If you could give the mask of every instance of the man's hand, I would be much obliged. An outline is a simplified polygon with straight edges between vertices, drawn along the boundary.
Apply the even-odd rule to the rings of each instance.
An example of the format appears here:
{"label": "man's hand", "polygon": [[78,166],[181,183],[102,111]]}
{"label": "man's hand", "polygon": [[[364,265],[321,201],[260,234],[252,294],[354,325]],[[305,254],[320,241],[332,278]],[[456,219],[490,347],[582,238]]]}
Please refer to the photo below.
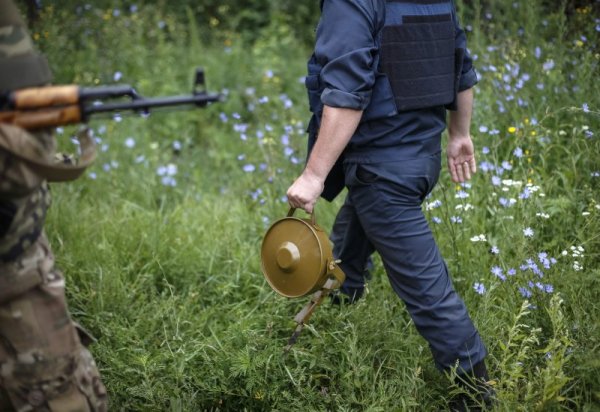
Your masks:
{"label": "man's hand", "polygon": [[324,188],[324,180],[315,175],[312,174],[306,169],[295,181],[289,188],[287,192],[288,201],[291,207],[303,209],[308,213],[312,213],[315,205]]}
{"label": "man's hand", "polygon": [[455,183],[461,183],[471,179],[471,175],[476,172],[476,163],[473,144],[470,135],[466,135],[464,136],[451,136],[448,141],[447,150],[447,154],[448,168],[452,178]]}
{"label": "man's hand", "polygon": [[450,112],[448,130],[449,138],[447,148],[447,152],[448,168],[452,178],[455,183],[462,183],[470,179],[472,174],[476,172],[476,163],[473,144],[470,133],[470,125],[473,106],[473,92],[471,88],[458,93],[457,98],[457,110]]}
{"label": "man's hand", "polygon": [[352,109],[332,107],[325,105],[324,107],[319,135],[311,153],[305,169],[301,175],[290,187],[287,192],[288,201],[291,207],[304,209],[307,213],[312,213],[315,203],[324,189],[324,182],[330,171],[354,133],[362,116],[362,111]]}

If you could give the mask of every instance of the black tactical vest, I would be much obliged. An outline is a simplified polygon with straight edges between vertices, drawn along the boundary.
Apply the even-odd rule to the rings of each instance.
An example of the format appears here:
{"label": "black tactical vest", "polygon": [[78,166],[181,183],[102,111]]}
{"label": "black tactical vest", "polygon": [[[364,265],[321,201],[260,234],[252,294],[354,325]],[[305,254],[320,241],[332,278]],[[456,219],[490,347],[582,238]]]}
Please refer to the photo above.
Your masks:
{"label": "black tactical vest", "polygon": [[[445,106],[451,109],[455,102],[462,65],[464,50],[455,48],[455,25],[452,0],[387,0],[385,8],[385,23],[374,34],[379,50],[375,63],[377,70],[370,105],[364,110],[362,122],[396,115],[400,112],[438,106]],[[323,107],[320,97],[325,87],[320,80],[320,74],[322,67],[313,55],[308,63],[308,73],[306,84],[311,112],[316,115],[313,121],[318,128]]]}

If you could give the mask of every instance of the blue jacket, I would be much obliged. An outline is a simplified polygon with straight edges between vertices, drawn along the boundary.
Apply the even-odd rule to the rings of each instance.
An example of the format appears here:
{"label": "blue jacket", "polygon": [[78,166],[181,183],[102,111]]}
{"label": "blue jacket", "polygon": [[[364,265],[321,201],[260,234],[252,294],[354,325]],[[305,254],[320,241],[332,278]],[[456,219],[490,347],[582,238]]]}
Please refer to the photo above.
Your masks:
{"label": "blue jacket", "polygon": [[458,22],[453,2],[446,0],[325,0],[322,5],[322,14],[316,34],[315,50],[308,63],[308,74],[306,80],[310,108],[313,113],[309,128],[309,152],[316,138],[324,105],[365,111],[361,122],[344,153],[328,177],[323,197],[332,200],[343,187],[342,161],[356,159],[369,162],[414,158],[438,153],[441,149],[441,134],[445,128],[446,109],[453,109],[457,92],[470,88],[476,84],[477,78],[466,45],[466,37]]}

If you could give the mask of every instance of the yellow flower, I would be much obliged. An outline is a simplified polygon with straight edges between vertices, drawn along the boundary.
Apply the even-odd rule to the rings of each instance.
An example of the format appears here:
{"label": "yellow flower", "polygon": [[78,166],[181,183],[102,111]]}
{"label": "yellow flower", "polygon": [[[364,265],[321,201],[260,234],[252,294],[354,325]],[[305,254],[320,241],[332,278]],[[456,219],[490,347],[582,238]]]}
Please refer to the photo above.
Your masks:
{"label": "yellow flower", "polygon": [[530,134],[532,136],[536,136],[537,134],[537,132],[535,131],[531,131]]}
{"label": "yellow flower", "polygon": [[576,40],[575,45],[578,47],[582,47],[584,44],[584,42],[580,40]]}
{"label": "yellow flower", "polygon": [[512,134],[514,134],[516,131],[517,130],[516,127],[512,126],[508,128],[508,132]]}

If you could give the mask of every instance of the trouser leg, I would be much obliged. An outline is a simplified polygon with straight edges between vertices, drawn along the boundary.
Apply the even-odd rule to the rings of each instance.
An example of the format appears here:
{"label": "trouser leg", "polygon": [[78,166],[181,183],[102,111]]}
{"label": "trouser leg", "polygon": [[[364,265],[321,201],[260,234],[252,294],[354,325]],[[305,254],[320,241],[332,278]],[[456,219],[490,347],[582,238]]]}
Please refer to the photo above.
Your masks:
{"label": "trouser leg", "polygon": [[426,163],[436,159],[400,162],[392,175],[397,176],[393,181],[378,174],[376,169],[353,165],[347,167],[347,182],[349,186],[349,196],[366,235],[381,257],[393,289],[404,302],[418,330],[428,342],[436,364],[441,369],[453,367],[458,360],[460,369],[468,371],[485,357],[486,350],[467,312],[466,307],[453,288],[446,265],[441,256],[421,208],[422,201],[435,184],[440,169]]}
{"label": "trouser leg", "polygon": [[[0,399],[8,398],[16,411],[107,411],[107,395],[99,376],[97,368],[89,352],[81,344],[76,328],[68,313],[64,291],[64,278],[54,267],[51,253],[44,235],[41,236],[25,255],[29,259],[23,262],[23,270],[35,269],[30,265],[36,265],[43,279],[39,285],[15,297],[0,303],[0,393]],[[32,250],[38,252],[31,255]]]}
{"label": "trouser leg", "polygon": [[340,267],[346,275],[346,279],[340,290],[353,302],[358,299],[363,295],[366,281],[370,278],[369,270],[372,265],[370,256],[374,251],[374,247],[368,239],[361,225],[350,197],[346,197],[345,202],[338,212],[331,233],[330,238],[334,245],[333,250],[334,257],[341,260]]}

